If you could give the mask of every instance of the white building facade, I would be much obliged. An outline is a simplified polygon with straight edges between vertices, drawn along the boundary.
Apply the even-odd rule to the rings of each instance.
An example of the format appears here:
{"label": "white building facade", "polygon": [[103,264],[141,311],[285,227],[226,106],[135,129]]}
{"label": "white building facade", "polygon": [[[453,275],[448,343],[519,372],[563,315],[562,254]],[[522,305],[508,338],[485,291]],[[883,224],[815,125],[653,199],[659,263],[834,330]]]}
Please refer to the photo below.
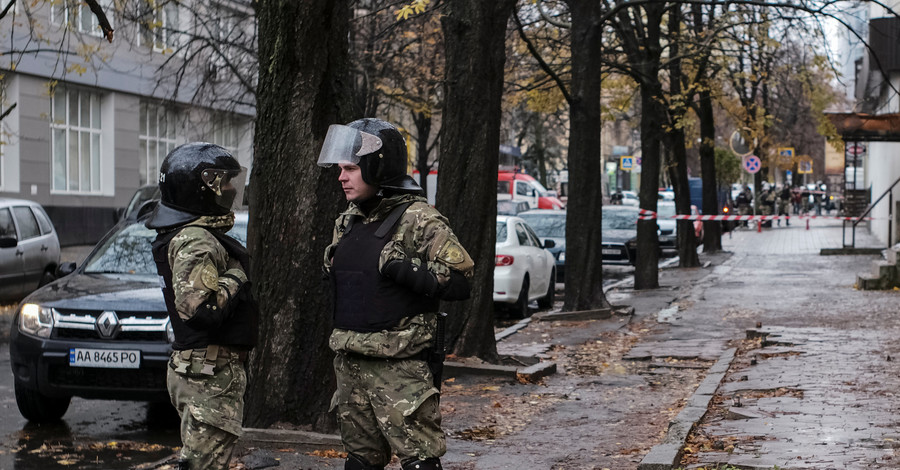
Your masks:
{"label": "white building facade", "polygon": [[[138,0],[100,2],[115,32],[111,43],[104,37],[97,19],[82,1],[19,2],[0,22],[0,49],[7,53],[0,63],[2,78],[2,111],[0,149],[0,196],[30,199],[43,205],[55,224],[63,245],[95,243],[116,221],[117,210],[125,206],[138,187],[157,182],[159,167],[166,154],[179,144],[191,141],[207,141],[227,147],[248,169],[252,164],[255,70],[255,47],[255,22],[248,2],[174,2]],[[232,75],[236,70],[244,74],[242,85]]]}

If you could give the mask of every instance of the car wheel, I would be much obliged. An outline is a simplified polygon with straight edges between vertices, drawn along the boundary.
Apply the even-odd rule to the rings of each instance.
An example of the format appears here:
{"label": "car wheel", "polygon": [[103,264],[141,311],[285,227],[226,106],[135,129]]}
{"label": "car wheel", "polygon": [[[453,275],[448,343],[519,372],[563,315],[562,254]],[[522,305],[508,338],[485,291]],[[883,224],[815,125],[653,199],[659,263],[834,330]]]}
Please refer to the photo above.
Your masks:
{"label": "car wheel", "polygon": [[58,398],[45,396],[34,390],[30,390],[21,384],[19,380],[15,380],[15,397],[18,408],[23,417],[30,421],[42,423],[59,421],[61,417],[65,414],[70,404],[71,397]]}
{"label": "car wheel", "polygon": [[40,279],[38,286],[39,288],[44,286],[56,280],[56,278],[52,271],[48,270],[49,271],[45,271]]}
{"label": "car wheel", "polygon": [[523,279],[523,284],[516,302],[513,304],[512,313],[516,318],[524,319],[528,317],[528,293],[530,288],[530,284],[527,276]]}
{"label": "car wheel", "polygon": [[538,306],[543,309],[552,308],[555,298],[555,294],[556,274],[554,269],[551,273],[548,289],[546,295],[538,300]]}

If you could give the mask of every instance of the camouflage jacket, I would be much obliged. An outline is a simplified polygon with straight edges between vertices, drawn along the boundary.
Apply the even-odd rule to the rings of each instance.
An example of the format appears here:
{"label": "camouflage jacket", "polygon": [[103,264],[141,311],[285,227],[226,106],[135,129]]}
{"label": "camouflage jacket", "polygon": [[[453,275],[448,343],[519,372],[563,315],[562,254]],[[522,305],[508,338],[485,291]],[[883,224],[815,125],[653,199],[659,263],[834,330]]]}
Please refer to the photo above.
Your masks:
{"label": "camouflage jacket", "polygon": [[168,261],[172,271],[172,281],[176,310],[182,321],[192,318],[198,307],[215,295],[216,306],[223,308],[230,297],[236,294],[240,284],[234,279],[222,276],[227,273],[241,280],[241,284],[247,281],[247,277],[238,260],[230,258],[229,254],[221,244],[206,228],[229,231],[235,222],[233,214],[222,216],[204,216],[189,224],[175,229],[180,231],[171,241],[168,248]]}
{"label": "camouflage jacket", "polygon": [[[379,259],[379,271],[388,261],[409,259],[415,264],[426,266],[437,278],[442,285],[448,282],[451,269],[471,278],[475,264],[450,228],[447,220],[421,196],[399,195],[383,199],[367,218],[354,202],[336,219],[332,242],[326,249],[324,263],[326,272],[330,272],[333,253],[351,217],[360,217],[361,222],[368,223],[386,218],[395,207],[402,204],[411,203],[402,216],[391,239],[385,246]],[[413,356],[430,346],[436,326],[436,312],[424,312],[418,315],[405,318],[392,330],[368,333],[337,329],[333,331],[329,341],[331,349],[337,352],[352,352],[374,357],[392,357],[399,358]]]}

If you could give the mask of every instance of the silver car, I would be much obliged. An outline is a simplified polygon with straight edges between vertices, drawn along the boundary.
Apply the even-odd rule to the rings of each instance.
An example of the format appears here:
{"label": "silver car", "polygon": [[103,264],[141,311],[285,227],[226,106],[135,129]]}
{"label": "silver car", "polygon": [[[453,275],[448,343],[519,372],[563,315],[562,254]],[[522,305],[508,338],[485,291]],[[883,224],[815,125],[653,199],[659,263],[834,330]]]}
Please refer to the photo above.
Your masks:
{"label": "silver car", "polygon": [[57,234],[49,218],[41,206],[34,202],[20,199],[0,198],[0,300],[18,300],[39,287],[54,280],[56,270],[59,264],[60,248]]}

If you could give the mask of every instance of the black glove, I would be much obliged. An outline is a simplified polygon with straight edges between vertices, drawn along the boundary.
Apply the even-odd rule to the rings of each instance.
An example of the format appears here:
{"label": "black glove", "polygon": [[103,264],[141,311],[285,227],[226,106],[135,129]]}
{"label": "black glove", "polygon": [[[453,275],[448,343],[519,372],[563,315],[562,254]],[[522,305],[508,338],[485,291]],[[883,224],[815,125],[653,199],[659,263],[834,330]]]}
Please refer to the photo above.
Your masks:
{"label": "black glove", "polygon": [[398,283],[407,287],[418,294],[450,301],[469,299],[470,291],[468,281],[464,275],[456,271],[451,270],[449,280],[446,285],[440,285],[435,274],[423,266],[416,266],[409,260],[391,260],[382,269],[383,274]]}
{"label": "black glove", "polygon": [[391,260],[382,268],[382,272],[385,276],[406,287],[413,291],[414,293],[431,297],[435,297],[440,289],[440,286],[435,275],[424,266],[416,266],[409,260]]}
{"label": "black glove", "polygon": [[210,330],[219,328],[231,315],[235,307],[242,302],[252,300],[252,290],[250,281],[242,282],[237,278],[226,273],[222,277],[229,277],[236,280],[239,283],[237,292],[229,296],[224,308],[218,308],[216,301],[216,293],[211,294],[209,299],[198,307],[193,316],[184,322],[184,324],[195,330]]}

